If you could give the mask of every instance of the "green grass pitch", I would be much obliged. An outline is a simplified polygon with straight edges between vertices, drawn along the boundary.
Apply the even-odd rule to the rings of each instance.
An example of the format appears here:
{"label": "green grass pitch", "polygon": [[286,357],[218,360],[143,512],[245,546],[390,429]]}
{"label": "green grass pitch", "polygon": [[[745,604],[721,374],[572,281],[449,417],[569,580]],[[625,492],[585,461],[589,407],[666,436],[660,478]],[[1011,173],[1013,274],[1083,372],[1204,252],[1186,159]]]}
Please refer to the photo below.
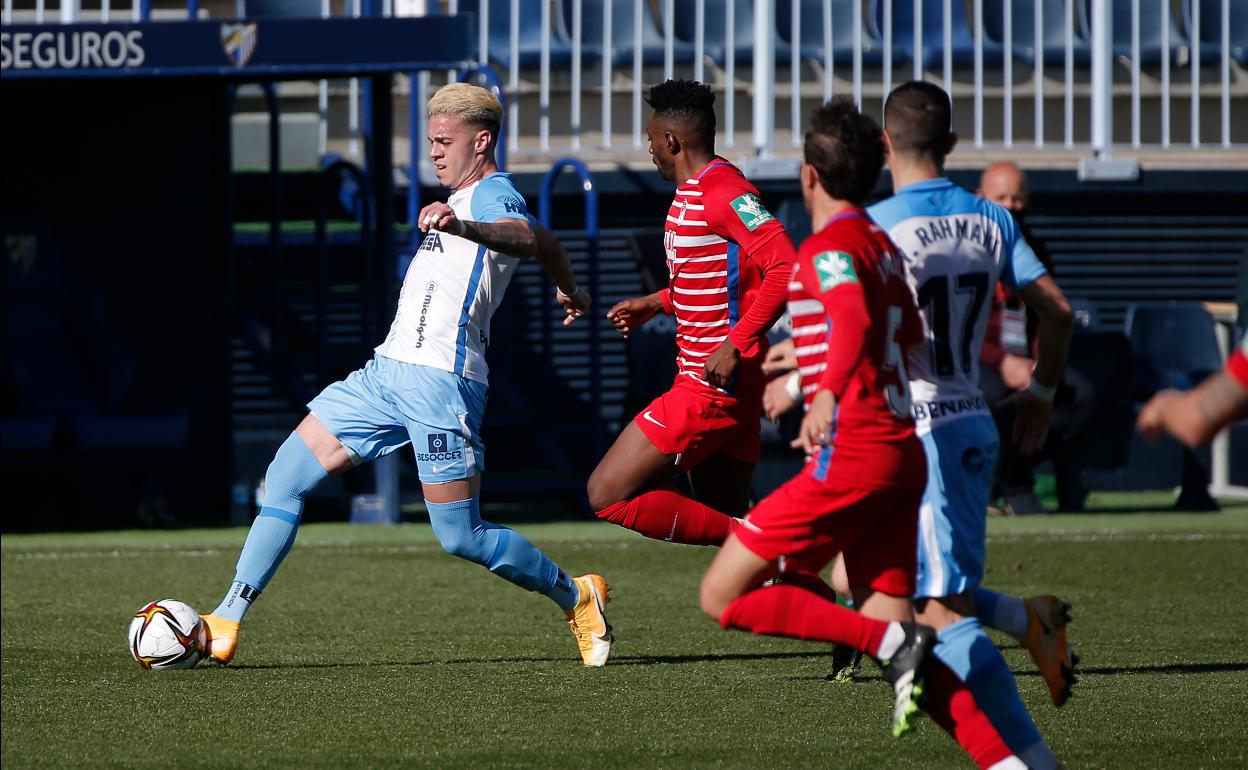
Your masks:
{"label": "green grass pitch", "polygon": [[[597,522],[516,525],[571,572],[600,571],[613,586],[611,617],[618,639],[611,665],[598,671],[580,668],[573,639],[554,605],[441,552],[426,524],[384,528],[311,524],[246,623],[236,665],[169,672],[144,672],[129,658],[124,637],[131,613],[149,599],[175,597],[210,611],[228,584],[244,529],[8,536],[2,539],[2,762],[5,767],[142,767],[723,768],[951,768],[972,766],[945,734],[925,719],[916,734],[897,742],[888,735],[890,694],[869,663],[856,684],[828,683],[828,651],[818,645],[722,631],[697,610],[697,584],[714,551],[659,543]],[[1149,513],[1066,516],[991,521],[987,585],[1011,593],[1056,592],[1074,604],[1072,634],[1085,668],[1071,703],[1055,710],[1024,652],[1004,652],[1041,730],[1070,768],[1248,767],[1243,728],[1248,709],[1248,605],[1241,582],[1248,555],[1248,509],[1212,515]]]}

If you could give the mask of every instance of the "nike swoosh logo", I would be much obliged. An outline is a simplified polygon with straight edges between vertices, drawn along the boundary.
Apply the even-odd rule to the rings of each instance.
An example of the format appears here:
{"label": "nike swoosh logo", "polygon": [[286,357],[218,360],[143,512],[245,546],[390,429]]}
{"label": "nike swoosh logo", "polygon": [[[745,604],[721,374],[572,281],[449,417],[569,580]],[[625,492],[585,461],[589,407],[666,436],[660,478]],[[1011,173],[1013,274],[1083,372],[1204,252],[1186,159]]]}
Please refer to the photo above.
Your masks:
{"label": "nike swoosh logo", "polygon": [[647,410],[642,416],[645,420],[649,421],[661,427],[666,429],[667,426],[660,422],[652,416],[651,411]]}
{"label": "nike swoosh logo", "polygon": [[445,466],[440,467],[434,464],[431,468],[432,473],[437,474],[442,473],[451,469],[456,465],[452,463]]}

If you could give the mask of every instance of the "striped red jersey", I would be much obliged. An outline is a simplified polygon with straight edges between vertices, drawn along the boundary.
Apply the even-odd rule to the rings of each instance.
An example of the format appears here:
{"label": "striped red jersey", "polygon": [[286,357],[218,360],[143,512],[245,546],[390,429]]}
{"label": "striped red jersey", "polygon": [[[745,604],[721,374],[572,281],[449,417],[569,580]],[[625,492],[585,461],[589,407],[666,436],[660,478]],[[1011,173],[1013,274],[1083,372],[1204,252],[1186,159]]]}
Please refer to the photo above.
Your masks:
{"label": "striped red jersey", "polygon": [[783,312],[795,251],[781,223],[764,207],[754,186],[729,162],[718,157],[678,187],[666,219],[664,238],[670,284],[661,294],[665,309],[676,316],[678,376],[687,376],[705,385],[704,368],[707,358],[729,338],[741,353],[733,392],[738,395],[761,393],[764,380],[760,366],[766,351],[766,333]]}
{"label": "striped red jersey", "polygon": [[791,322],[791,336],[800,376],[800,386],[804,408],[808,408],[818,387],[819,380],[826,367],[828,320],[821,302],[806,292],[798,276],[798,265],[794,264],[794,276],[789,285],[788,310]]}
{"label": "striped red jersey", "polygon": [[837,397],[831,461],[834,474],[861,484],[883,483],[892,478],[886,470],[901,460],[904,441],[913,436],[914,428],[905,363],[906,351],[923,340],[922,321],[907,281],[903,259],[886,234],[859,209],[851,209],[832,218],[825,227],[802,243],[794,275],[800,288],[794,292],[798,301],[815,303],[801,306],[808,326],[817,304],[825,321],[823,364],[819,372],[803,370],[803,386],[814,385],[814,391],[829,390]]}

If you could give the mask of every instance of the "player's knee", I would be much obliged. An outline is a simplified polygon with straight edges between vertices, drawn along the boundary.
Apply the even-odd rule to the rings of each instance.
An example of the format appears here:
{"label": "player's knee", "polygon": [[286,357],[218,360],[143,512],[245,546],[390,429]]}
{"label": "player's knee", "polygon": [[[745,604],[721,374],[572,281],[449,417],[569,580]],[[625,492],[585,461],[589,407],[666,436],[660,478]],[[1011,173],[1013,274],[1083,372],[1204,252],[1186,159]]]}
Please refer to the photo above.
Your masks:
{"label": "player's knee", "polygon": [[482,539],[475,530],[466,526],[458,526],[451,524],[434,525],[434,532],[440,544],[447,553],[460,558],[484,565],[489,556],[485,551],[485,546]]}
{"label": "player's knee", "polygon": [[710,581],[703,579],[700,590],[700,605],[703,612],[714,621],[719,622],[731,601],[727,596]]}
{"label": "player's knee", "polygon": [[328,476],[328,472],[297,433],[292,433],[278,449],[266,471],[263,505],[291,512],[297,515],[302,512],[304,496]]}
{"label": "player's knee", "polygon": [[605,474],[600,474],[596,471],[591,476],[587,485],[587,493],[590,505],[599,517],[610,520],[610,509],[623,498],[608,480],[604,478]]}

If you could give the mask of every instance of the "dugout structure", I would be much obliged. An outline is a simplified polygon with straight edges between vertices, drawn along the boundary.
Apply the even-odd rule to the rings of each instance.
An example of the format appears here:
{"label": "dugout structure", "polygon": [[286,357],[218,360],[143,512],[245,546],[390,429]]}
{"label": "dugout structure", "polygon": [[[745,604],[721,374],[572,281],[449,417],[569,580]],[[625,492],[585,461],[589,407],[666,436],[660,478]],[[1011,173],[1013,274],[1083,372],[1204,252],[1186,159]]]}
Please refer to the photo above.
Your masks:
{"label": "dugout structure", "polygon": [[[238,84],[360,76],[367,90],[387,97],[366,100],[363,199],[392,201],[393,74],[469,66],[476,53],[472,17],[285,19],[3,26],[0,56],[0,92],[3,100],[4,368],[4,528],[113,523],[156,499],[193,518],[221,518],[234,485],[228,376],[239,278],[235,255],[235,182],[231,169],[231,113]],[[383,325],[393,294],[394,215],[390,205],[368,210],[357,250],[371,332]],[[280,212],[274,212],[270,242],[276,279],[271,288],[274,313],[283,312]],[[280,174],[273,170],[274,200],[281,202]],[[272,122],[269,147],[276,146],[277,122]]]}

